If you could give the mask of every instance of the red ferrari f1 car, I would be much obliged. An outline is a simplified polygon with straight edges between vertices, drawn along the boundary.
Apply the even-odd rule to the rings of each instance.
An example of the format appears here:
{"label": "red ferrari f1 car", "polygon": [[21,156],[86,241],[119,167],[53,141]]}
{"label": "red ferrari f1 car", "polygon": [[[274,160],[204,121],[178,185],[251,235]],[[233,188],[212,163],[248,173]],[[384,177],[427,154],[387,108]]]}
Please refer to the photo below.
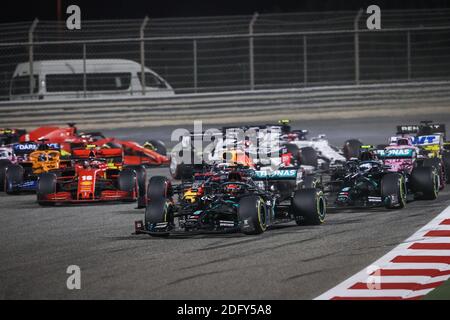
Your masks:
{"label": "red ferrari f1 car", "polygon": [[91,150],[81,149],[73,151],[73,166],[58,174],[50,172],[44,173],[39,176],[37,186],[37,200],[40,205],[53,205],[57,203],[84,203],[106,201],[117,201],[132,202],[137,200],[141,203],[145,202],[145,179],[145,169],[142,167],[122,167],[123,149],[109,149]]}
{"label": "red ferrari f1 car", "polygon": [[74,149],[84,148],[88,145],[94,145],[99,147],[114,148],[122,148],[124,152],[124,156],[123,161],[125,165],[141,165],[156,166],[169,164],[169,159],[166,155],[166,150],[164,145],[161,141],[155,140],[149,140],[143,145],[130,141],[121,140],[104,136],[98,132],[93,132],[79,133],[74,123],[69,123],[67,127],[63,128],[59,127],[40,127],[25,134],[20,137],[21,142],[45,140],[50,143],[58,143],[63,151],[71,154]]}

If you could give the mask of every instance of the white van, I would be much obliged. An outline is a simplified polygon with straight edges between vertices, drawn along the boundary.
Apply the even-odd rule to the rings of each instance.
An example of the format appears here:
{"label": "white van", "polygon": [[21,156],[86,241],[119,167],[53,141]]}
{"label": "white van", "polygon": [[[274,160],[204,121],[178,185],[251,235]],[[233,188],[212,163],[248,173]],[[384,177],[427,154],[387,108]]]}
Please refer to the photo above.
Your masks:
{"label": "white van", "polygon": [[[51,99],[56,100],[65,99],[114,97],[137,96],[142,96],[141,73],[141,65],[131,60],[119,59],[85,59],[85,66],[83,59],[74,59],[72,60],[50,60],[34,61],[33,66],[34,81],[32,94],[30,94],[30,72],[29,63],[21,63],[17,65],[11,81],[10,90],[10,100]],[[145,68],[145,95],[159,97],[174,95],[174,90],[165,80],[149,68]],[[86,69],[86,75],[83,74]]]}

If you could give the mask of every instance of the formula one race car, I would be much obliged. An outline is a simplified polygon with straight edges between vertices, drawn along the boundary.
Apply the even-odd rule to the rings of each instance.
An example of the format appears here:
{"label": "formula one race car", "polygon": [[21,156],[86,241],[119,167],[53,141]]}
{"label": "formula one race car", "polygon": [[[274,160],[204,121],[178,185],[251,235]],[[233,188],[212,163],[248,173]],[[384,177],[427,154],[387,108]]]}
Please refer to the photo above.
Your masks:
{"label": "formula one race car", "polygon": [[442,183],[442,187],[446,183],[450,183],[450,142],[446,142],[446,129],[445,124],[437,124],[430,121],[421,121],[420,124],[410,125],[401,125],[397,126],[397,134],[406,137],[411,137],[412,144],[419,148],[420,154],[428,158],[434,159],[434,165],[440,173]]}
{"label": "formula one race car", "polygon": [[[272,132],[268,129],[257,127],[224,127],[220,132],[210,133],[191,133],[182,137],[181,143],[173,148],[169,170],[173,178],[180,179],[185,169],[201,169],[207,164],[211,165],[215,163],[222,162],[224,156],[230,155],[230,160],[232,158],[241,159],[237,162],[255,168],[262,168],[269,167],[272,169],[289,167],[298,165],[289,150],[279,142],[279,136],[275,135],[276,139],[272,139]],[[203,142],[209,143],[202,150],[198,150],[196,146]]]}
{"label": "formula one race car", "polygon": [[57,203],[87,203],[105,201],[120,201],[133,202],[137,200],[140,194],[139,189],[140,185],[138,181],[136,170],[132,168],[126,168],[122,169],[122,161],[123,153],[122,149],[81,150],[74,150],[72,167],[67,169],[59,174],[52,172],[47,172],[40,175],[37,184],[37,200],[40,205],[53,205]]}
{"label": "formula one race car", "polygon": [[38,176],[42,173],[52,171],[61,171],[71,164],[67,159],[62,159],[59,149],[59,145],[54,143],[18,143],[12,145],[14,159],[8,163],[4,163],[0,166],[3,190],[9,194],[13,194],[28,191],[36,191]]}
{"label": "formula one race car", "polygon": [[443,189],[446,183],[446,178],[445,169],[441,159],[438,157],[428,157],[428,152],[424,153],[421,148],[414,144],[413,139],[409,136],[394,136],[390,138],[390,144],[382,149],[377,149],[377,156],[389,167],[389,171],[394,172],[400,172],[410,176],[412,170],[416,167],[421,167],[425,166],[434,168],[437,173],[437,176],[439,180],[439,190]]}
{"label": "formula one race car", "polygon": [[337,163],[342,163],[346,161],[345,152],[336,147],[331,145],[330,144],[325,134],[322,134],[312,138],[308,139],[308,130],[294,130],[291,128],[289,120],[280,120],[279,124],[265,125],[266,128],[277,129],[281,132],[280,138],[283,145],[288,148],[289,151],[297,162],[302,165],[312,166],[318,168],[327,168]]}
{"label": "formula one race car", "polygon": [[325,200],[321,191],[314,188],[303,189],[296,186],[297,174],[297,168],[289,168],[272,171],[259,171],[242,167],[226,166],[218,165],[211,172],[195,175],[192,181],[173,186],[167,178],[160,176],[152,177],[149,182],[145,220],[135,222],[135,234],[144,233],[155,236],[166,235],[178,230],[186,232],[196,232],[200,231],[213,232],[240,231],[246,234],[260,234],[274,224],[294,220],[299,224],[307,224],[318,225],[324,221],[326,209]]}
{"label": "formula one race car", "polygon": [[405,156],[413,156],[410,151],[398,149],[391,149],[385,151],[383,156],[386,164],[376,158],[376,154],[369,150],[362,151],[360,160],[352,160],[348,161],[340,168],[335,168],[327,180],[316,181],[315,186],[320,185],[332,203],[337,207],[370,207],[383,206],[389,209],[398,208],[403,208],[406,204],[407,200],[420,199],[427,199],[431,200],[436,199],[439,187],[437,173],[434,168],[422,166],[420,167],[412,167],[405,171],[393,168],[391,160],[396,160],[400,155]]}
{"label": "formula one race car", "polygon": [[70,154],[75,149],[83,149],[88,145],[95,145],[100,147],[115,148],[122,148],[124,151],[124,164],[129,165],[165,165],[169,163],[169,159],[165,154],[166,152],[164,144],[158,140],[149,140],[142,146],[135,142],[116,139],[103,136],[100,132],[91,132],[79,133],[77,128],[74,123],[69,123],[67,127],[63,128],[59,127],[40,127],[20,137],[20,141],[24,142],[44,140],[53,143],[58,143],[61,147],[61,152]]}

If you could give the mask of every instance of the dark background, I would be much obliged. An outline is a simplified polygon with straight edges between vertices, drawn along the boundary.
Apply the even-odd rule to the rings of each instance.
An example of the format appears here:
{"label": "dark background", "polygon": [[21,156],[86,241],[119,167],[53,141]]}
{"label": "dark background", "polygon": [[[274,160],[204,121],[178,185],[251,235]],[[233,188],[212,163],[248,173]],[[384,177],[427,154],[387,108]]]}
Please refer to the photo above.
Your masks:
{"label": "dark background", "polygon": [[[81,6],[82,18],[87,19],[116,19],[141,18],[147,15],[152,18],[161,17],[177,17],[250,14],[256,11],[264,13],[302,12],[307,11],[326,11],[355,10],[373,4],[377,4],[383,9],[407,9],[444,8],[450,6],[450,0],[324,0],[277,1],[273,0],[179,0],[94,0],[61,0],[60,14],[63,20],[66,16],[65,10],[71,3]],[[28,21],[37,17],[41,20],[57,20],[57,0],[24,1],[12,0],[2,2],[0,13],[0,22]]]}

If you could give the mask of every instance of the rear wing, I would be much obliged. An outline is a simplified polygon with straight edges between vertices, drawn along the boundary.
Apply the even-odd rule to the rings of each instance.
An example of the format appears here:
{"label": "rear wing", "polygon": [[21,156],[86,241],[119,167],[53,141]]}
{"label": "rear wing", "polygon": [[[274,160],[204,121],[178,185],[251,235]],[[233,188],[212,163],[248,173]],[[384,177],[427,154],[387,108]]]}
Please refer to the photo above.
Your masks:
{"label": "rear wing", "polygon": [[440,134],[444,135],[444,139],[445,138],[446,130],[445,124],[440,124],[432,123],[429,121],[424,121],[420,124],[406,125],[398,125],[397,128],[397,134],[412,134],[423,135]]}
{"label": "rear wing", "polygon": [[12,145],[12,148],[15,155],[27,155],[37,150],[39,146],[39,144],[32,142],[29,142],[25,143],[17,143]]}
{"label": "rear wing", "polygon": [[118,160],[123,158],[123,150],[120,148],[111,148],[109,149],[101,149],[97,150],[93,149],[75,149],[72,154],[73,158],[83,159],[96,158],[109,159],[113,158]]}

